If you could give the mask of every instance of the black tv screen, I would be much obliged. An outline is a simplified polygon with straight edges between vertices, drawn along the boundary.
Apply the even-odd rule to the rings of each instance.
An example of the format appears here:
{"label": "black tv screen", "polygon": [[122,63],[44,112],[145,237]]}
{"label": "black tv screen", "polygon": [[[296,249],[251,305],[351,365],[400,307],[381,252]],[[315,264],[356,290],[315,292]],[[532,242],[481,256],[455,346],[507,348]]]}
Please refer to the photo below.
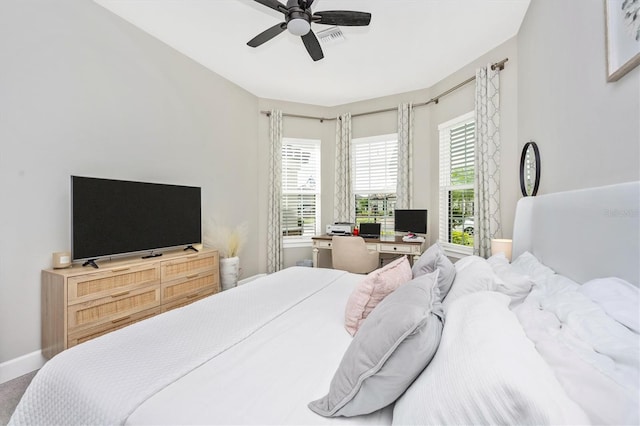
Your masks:
{"label": "black tv screen", "polygon": [[71,176],[71,202],[72,256],[74,260],[87,259],[185,245],[185,246],[201,242],[201,189],[196,187]]}
{"label": "black tv screen", "polygon": [[422,234],[427,234],[427,210],[423,209],[396,209],[394,212],[394,218],[395,222],[394,229],[397,232],[410,232]]}

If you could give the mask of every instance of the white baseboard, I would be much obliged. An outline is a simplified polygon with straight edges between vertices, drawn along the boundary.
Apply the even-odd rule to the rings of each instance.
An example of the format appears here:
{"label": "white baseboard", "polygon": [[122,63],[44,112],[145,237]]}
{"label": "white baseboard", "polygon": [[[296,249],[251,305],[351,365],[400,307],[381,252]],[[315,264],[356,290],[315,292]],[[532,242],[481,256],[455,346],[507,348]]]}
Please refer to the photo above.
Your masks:
{"label": "white baseboard", "polygon": [[45,363],[47,361],[40,350],[38,350],[2,363],[0,363],[0,384],[21,376],[41,368]]}
{"label": "white baseboard", "polygon": [[242,285],[255,280],[259,278],[263,277],[267,275],[266,273],[261,273],[263,274],[258,274],[241,280],[237,283],[238,287],[240,285]]}

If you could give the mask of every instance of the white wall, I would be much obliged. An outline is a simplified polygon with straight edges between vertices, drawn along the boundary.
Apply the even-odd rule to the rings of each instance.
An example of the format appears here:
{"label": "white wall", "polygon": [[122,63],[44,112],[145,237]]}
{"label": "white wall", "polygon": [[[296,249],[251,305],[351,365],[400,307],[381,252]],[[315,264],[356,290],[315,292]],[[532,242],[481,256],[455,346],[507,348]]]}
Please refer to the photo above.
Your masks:
{"label": "white wall", "polygon": [[640,66],[636,68],[616,82],[606,82],[604,11],[603,0],[532,0],[518,36],[519,65],[518,70],[518,128],[520,148],[529,140],[535,140],[540,149],[542,170],[539,194],[617,183],[640,179]]}
{"label": "white wall", "polygon": [[92,2],[83,0],[31,1],[3,0],[0,5],[0,201],[0,363],[40,349],[40,269],[51,267],[51,252],[70,249],[69,178],[71,174],[202,186],[204,219],[213,215],[219,221],[230,225],[241,222],[249,223],[250,239],[242,259],[243,276],[259,273],[257,243],[258,225],[256,220],[258,203],[257,98],[192,61]]}

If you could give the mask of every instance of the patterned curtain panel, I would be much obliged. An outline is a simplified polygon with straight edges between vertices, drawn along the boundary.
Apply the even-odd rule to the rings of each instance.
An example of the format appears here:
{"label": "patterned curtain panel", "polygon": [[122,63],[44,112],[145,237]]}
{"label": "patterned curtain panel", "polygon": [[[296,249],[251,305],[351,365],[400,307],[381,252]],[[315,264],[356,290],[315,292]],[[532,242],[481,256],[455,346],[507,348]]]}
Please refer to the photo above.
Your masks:
{"label": "patterned curtain panel", "polygon": [[500,135],[499,70],[491,70],[491,65],[476,71],[476,87],[475,108],[476,136],[474,193],[477,223],[475,227],[474,254],[487,258],[490,254],[491,239],[501,236],[500,203]]}
{"label": "patterned curtain panel", "polygon": [[407,104],[401,104],[398,108],[398,153],[396,201],[396,208],[403,209],[407,209],[412,207],[412,176],[413,172],[412,167],[412,154],[414,119],[413,106],[411,102]]}
{"label": "patterned curtain panel", "polygon": [[282,171],[282,112],[278,110],[272,110],[269,116],[269,136],[270,140],[269,161],[269,187],[267,237],[267,269],[268,273],[276,272],[283,268],[283,259],[281,217]]}
{"label": "patterned curtain panel", "polygon": [[336,126],[336,144],[335,179],[334,204],[334,220],[342,222],[355,222],[355,201],[353,191],[351,172],[351,113],[339,115]]}

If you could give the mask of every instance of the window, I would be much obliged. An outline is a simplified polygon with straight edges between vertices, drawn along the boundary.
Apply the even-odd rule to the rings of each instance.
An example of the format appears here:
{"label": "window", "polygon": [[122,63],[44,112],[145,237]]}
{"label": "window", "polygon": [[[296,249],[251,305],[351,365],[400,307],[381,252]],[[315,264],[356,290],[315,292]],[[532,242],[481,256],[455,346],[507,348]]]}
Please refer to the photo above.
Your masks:
{"label": "window", "polygon": [[311,244],[311,236],[321,233],[320,232],[320,140],[312,140],[284,138],[282,145],[282,202],[281,207],[282,219],[283,246],[288,247]]}
{"label": "window", "polygon": [[397,167],[397,134],[391,134],[372,137],[353,139],[352,144],[352,168],[353,192],[355,196],[356,224],[364,222],[374,222],[381,223],[381,234],[386,235],[394,235],[393,211],[395,207],[396,197]]}
{"label": "window", "polygon": [[445,248],[465,254],[471,254],[473,249],[475,225],[474,194],[474,181],[475,127],[474,114],[471,112],[462,116],[438,126],[440,144],[439,189],[440,205],[439,238]]}

